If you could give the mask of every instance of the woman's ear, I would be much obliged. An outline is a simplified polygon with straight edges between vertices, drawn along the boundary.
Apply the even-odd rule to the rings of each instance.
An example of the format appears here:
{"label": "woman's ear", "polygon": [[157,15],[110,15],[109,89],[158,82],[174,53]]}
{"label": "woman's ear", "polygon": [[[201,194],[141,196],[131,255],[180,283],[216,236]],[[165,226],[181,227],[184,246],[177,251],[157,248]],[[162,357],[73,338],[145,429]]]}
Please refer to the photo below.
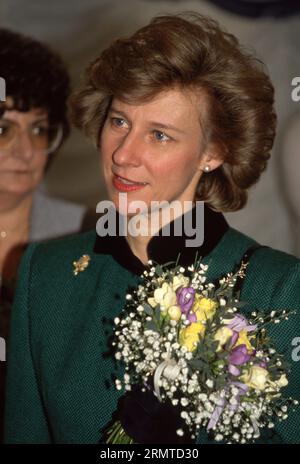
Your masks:
{"label": "woman's ear", "polygon": [[204,172],[209,172],[214,170],[223,164],[224,160],[224,156],[222,156],[219,149],[213,144],[205,149],[205,150],[201,157],[199,165],[199,169]]}

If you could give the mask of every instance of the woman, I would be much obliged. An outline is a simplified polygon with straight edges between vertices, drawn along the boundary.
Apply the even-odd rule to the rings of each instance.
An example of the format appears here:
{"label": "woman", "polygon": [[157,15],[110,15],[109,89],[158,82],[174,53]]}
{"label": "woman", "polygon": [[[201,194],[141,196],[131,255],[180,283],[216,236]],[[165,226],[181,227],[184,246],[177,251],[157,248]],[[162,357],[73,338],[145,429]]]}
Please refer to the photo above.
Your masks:
{"label": "woman", "polygon": [[[12,251],[18,246],[33,240],[39,240],[74,232],[79,230],[84,208],[70,204],[48,199],[41,191],[36,191],[43,181],[44,175],[57,151],[69,133],[66,102],[70,89],[69,77],[66,68],[59,56],[37,41],[5,29],[0,29],[0,74],[6,83],[6,101],[0,103],[0,238],[0,269],[3,279],[14,277],[21,250]],[[51,217],[56,208],[56,218]],[[46,222],[41,221],[41,213]]]}
{"label": "woman", "polygon": [[[0,336],[7,341],[10,310],[12,304],[15,283],[19,262],[26,246],[30,242],[79,232],[85,211],[84,207],[49,197],[43,193],[41,186],[45,173],[57,152],[69,133],[66,102],[70,86],[68,73],[61,59],[44,45],[35,40],[5,29],[0,29],[0,76],[5,79],[7,96],[6,101],[0,103]],[[0,397],[2,397],[5,363],[1,363]],[[2,400],[0,400],[0,410],[2,410]]]}
{"label": "woman", "polygon": [[[149,259],[163,264],[178,259],[184,266],[193,263],[197,252],[205,264],[209,263],[208,280],[214,280],[233,270],[248,250],[252,248],[252,255],[242,287],[241,299],[247,301],[251,308],[270,309],[299,308],[300,261],[289,255],[258,245],[255,241],[228,226],[221,212],[239,210],[246,202],[248,188],[257,181],[269,158],[275,132],[275,116],[273,106],[273,87],[258,61],[242,51],[236,39],[224,31],[211,19],[199,15],[159,17],[127,39],[117,40],[89,66],[84,87],[72,100],[74,122],[99,146],[101,164],[110,200],[114,203],[122,220],[131,218],[136,205],[145,213],[157,201],[176,202],[182,206],[193,203],[197,198],[205,201],[204,242],[196,247],[185,247],[186,235],[176,236],[176,222],[182,218],[175,213],[170,228],[171,236],[127,233],[103,237],[90,233],[58,242],[31,246],[22,264],[18,294],[13,317],[6,415],[6,442],[13,443],[94,443],[104,441],[103,430],[111,419],[120,395],[111,381],[116,365],[108,348],[112,328],[109,322],[120,314],[128,288],[136,287]],[[299,442],[300,411],[278,426],[270,441]],[[298,335],[299,312],[292,322],[286,322],[284,332],[275,331],[277,348],[291,356],[292,338]],[[289,380],[290,394],[299,399],[299,376],[294,362]],[[203,429],[197,439],[198,443],[210,443],[210,438]],[[160,214],[160,226],[169,226]],[[193,219],[197,215],[193,207]]]}

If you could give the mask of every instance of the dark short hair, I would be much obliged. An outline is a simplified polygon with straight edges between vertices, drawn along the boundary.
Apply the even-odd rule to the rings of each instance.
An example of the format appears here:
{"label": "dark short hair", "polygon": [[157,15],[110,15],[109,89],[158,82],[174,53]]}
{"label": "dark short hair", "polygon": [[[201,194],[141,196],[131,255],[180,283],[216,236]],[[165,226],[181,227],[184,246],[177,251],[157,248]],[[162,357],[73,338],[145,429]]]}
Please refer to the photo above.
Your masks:
{"label": "dark short hair", "polygon": [[206,110],[200,118],[207,143],[213,143],[224,162],[220,167],[201,177],[197,191],[197,198],[207,202],[213,208],[220,211],[234,211],[243,207],[247,200],[247,191],[259,178],[267,163],[275,136],[276,116],[274,109],[274,89],[262,62],[251,53],[243,48],[235,37],[222,29],[217,22],[205,15],[189,14],[159,16],[128,38],[116,40],[87,68],[82,88],[71,99],[72,118],[76,126],[82,130],[97,143],[110,103],[114,97],[129,102],[136,102],[150,99],[163,90],[177,87],[203,93]]}
{"label": "dark short hair", "polygon": [[[67,114],[67,102],[70,92],[70,78],[66,67],[60,56],[49,48],[48,46],[32,38],[12,31],[4,28],[0,28],[0,76],[4,78],[6,83],[6,91],[7,97],[11,97],[13,102],[13,106],[8,108],[20,111],[28,111],[34,108],[42,108],[47,111],[50,124],[62,124],[64,139],[69,133],[69,124]],[[0,105],[0,116],[6,110],[5,102]]]}

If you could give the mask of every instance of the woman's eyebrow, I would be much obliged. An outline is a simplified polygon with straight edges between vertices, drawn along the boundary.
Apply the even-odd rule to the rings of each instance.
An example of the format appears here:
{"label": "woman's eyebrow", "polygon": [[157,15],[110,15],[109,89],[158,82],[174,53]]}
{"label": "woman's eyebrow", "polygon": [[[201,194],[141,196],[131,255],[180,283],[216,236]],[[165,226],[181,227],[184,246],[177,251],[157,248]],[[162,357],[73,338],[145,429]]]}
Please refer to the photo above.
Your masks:
{"label": "woman's eyebrow", "polygon": [[[154,126],[158,128],[164,129],[173,130],[180,133],[185,133],[185,131],[177,127],[170,124],[166,124],[161,122],[155,121],[148,121],[148,125],[150,126]],[[125,112],[122,111],[114,107],[112,107],[109,109],[109,113],[114,113],[118,114],[127,119],[129,119]]]}
{"label": "woman's eyebrow", "polygon": [[34,119],[32,123],[42,122],[46,121],[47,123],[48,119],[47,116],[43,116],[39,117],[36,117],[38,118]]}
{"label": "woman's eyebrow", "polygon": [[127,120],[128,118],[128,116],[123,111],[119,110],[118,109],[114,107],[110,107],[109,111],[107,112],[112,113],[116,113],[126,118]]}
{"label": "woman's eyebrow", "polygon": [[[38,116],[29,123],[30,125],[35,124],[41,122],[48,122],[48,118],[47,115],[44,116],[40,115],[42,116]],[[10,118],[7,116],[3,117],[0,117],[0,120],[3,121],[8,122],[12,122],[16,123],[16,121],[15,120]]]}
{"label": "woman's eyebrow", "polygon": [[177,127],[170,124],[166,124],[161,122],[155,121],[151,121],[150,120],[149,125],[164,129],[173,130],[180,133],[185,133],[185,131]]}

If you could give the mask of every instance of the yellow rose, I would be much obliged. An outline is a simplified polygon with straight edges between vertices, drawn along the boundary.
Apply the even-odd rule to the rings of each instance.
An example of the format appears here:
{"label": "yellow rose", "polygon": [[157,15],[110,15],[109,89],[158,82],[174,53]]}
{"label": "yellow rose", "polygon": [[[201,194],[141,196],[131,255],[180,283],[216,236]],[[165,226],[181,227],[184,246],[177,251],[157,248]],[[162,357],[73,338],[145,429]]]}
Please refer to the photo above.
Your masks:
{"label": "yellow rose", "polygon": [[223,346],[229,341],[233,334],[233,331],[229,328],[225,326],[217,330],[216,334],[215,332],[214,340],[220,342],[216,351],[220,351]]}
{"label": "yellow rose", "polygon": [[269,378],[269,374],[267,370],[259,366],[252,366],[249,370],[245,371],[241,377],[240,375],[240,380],[246,384],[248,386],[252,388],[260,390],[264,390],[267,387]]}
{"label": "yellow rose", "polygon": [[196,315],[198,323],[199,322],[204,322],[209,319],[213,318],[214,315],[216,311],[217,305],[217,304],[214,300],[207,298],[203,297],[200,295],[196,295],[192,310]]}
{"label": "yellow rose", "polygon": [[199,337],[204,335],[205,331],[205,325],[199,322],[196,322],[191,324],[185,328],[181,329],[179,336],[179,341],[181,345],[186,347],[189,351],[194,351],[199,341]]}
{"label": "yellow rose", "polygon": [[[246,345],[248,351],[250,354],[253,350],[253,346],[252,346],[248,337],[248,332],[244,329],[242,329],[239,333],[239,337],[236,342],[234,346],[235,347],[236,347],[243,344]],[[250,337],[253,338],[253,335]]]}
{"label": "yellow rose", "polygon": [[187,287],[189,283],[189,278],[184,276],[182,275],[184,274],[180,274],[175,276],[174,276],[172,284],[173,289],[175,292],[178,288],[183,287]]}
{"label": "yellow rose", "polygon": [[179,306],[175,305],[173,306],[171,306],[168,310],[168,315],[169,315],[171,320],[175,320],[176,321],[180,320],[181,316],[181,310]]}
{"label": "yellow rose", "polygon": [[161,288],[156,289],[154,292],[154,297],[152,298],[148,298],[148,303],[153,307],[154,307],[158,304],[160,305],[162,310],[166,310],[170,307],[176,305],[177,302],[176,293],[168,283],[164,282]]}

